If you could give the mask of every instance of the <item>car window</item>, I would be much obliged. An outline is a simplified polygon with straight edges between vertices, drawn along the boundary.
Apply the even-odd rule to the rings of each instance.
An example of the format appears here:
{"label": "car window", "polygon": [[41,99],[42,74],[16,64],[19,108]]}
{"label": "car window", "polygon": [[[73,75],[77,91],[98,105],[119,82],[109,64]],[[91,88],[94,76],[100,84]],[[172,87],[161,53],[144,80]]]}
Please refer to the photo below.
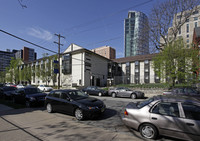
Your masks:
{"label": "car window", "polygon": [[164,115],[168,116],[179,117],[179,115],[178,104],[176,103],[164,102],[160,102],[162,103],[159,103],[153,108],[152,113]]}
{"label": "car window", "polygon": [[53,97],[60,98],[60,96],[61,92],[56,92],[52,95],[55,96]]}
{"label": "car window", "polygon": [[69,91],[68,94],[70,98],[75,100],[87,98],[89,96],[87,95],[81,91],[75,90],[73,91]]}
{"label": "car window", "polygon": [[182,106],[185,114],[185,118],[190,119],[196,120],[200,120],[200,106],[189,104],[183,103]]}
{"label": "car window", "polygon": [[149,104],[153,101],[155,100],[152,98],[150,98],[146,100],[141,102],[138,102],[137,105],[138,108],[141,108]]}
{"label": "car window", "polygon": [[68,98],[67,93],[63,92],[61,94],[61,99],[67,99]]}
{"label": "car window", "polygon": [[25,93],[28,94],[32,94],[41,93],[41,91],[37,88],[27,88],[26,90],[25,88]]}

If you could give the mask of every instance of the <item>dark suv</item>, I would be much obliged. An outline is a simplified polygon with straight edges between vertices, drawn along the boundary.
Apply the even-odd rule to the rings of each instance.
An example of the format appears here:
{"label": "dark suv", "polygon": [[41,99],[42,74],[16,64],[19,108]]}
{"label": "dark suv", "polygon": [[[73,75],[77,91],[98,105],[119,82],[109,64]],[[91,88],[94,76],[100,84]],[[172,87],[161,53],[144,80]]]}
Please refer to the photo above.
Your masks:
{"label": "dark suv", "polygon": [[14,95],[13,96],[13,102],[15,103],[19,103],[26,104],[26,107],[36,106],[42,104],[44,104],[44,101],[47,94],[46,93],[42,93],[38,88],[32,87],[28,87],[24,88],[21,88],[17,90],[16,91]]}

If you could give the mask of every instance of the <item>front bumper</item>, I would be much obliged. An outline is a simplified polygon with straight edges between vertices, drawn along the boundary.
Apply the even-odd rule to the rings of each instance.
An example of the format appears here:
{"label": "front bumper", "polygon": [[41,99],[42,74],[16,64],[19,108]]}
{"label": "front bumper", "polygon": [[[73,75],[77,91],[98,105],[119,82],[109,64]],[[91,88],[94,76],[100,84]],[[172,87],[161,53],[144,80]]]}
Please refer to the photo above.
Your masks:
{"label": "front bumper", "polygon": [[101,114],[103,114],[105,112],[106,108],[105,104],[102,108],[94,109],[89,110],[88,108],[88,110],[84,110],[83,112],[85,117],[88,118],[93,118],[101,116]]}

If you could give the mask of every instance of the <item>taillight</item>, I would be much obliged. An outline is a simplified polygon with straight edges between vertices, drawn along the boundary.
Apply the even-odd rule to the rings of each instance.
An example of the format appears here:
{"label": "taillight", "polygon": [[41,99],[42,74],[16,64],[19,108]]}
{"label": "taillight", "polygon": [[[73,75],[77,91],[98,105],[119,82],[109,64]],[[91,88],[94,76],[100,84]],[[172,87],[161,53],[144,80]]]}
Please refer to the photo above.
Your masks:
{"label": "taillight", "polygon": [[125,109],[124,114],[124,115],[128,115],[128,113]]}

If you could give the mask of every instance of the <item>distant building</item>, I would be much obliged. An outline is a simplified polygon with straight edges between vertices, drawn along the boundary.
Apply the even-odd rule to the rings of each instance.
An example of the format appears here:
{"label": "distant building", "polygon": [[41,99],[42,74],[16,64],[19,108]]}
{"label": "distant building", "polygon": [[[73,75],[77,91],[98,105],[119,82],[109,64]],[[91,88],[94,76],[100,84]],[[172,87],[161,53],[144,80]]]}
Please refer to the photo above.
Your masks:
{"label": "distant building", "polygon": [[140,12],[133,11],[129,11],[128,16],[129,17],[125,19],[124,24],[124,33],[125,57],[140,55],[150,54],[149,53],[149,31],[147,27],[148,27],[148,19],[146,15],[144,13]]}
{"label": "distant building", "polygon": [[113,81],[113,83],[114,85],[119,84],[128,84],[133,83],[137,84],[150,83],[160,83],[160,78],[156,75],[153,67],[152,66],[153,62],[152,58],[157,54],[149,54],[145,55],[142,55],[127,57],[115,59],[111,60],[115,62],[121,67],[121,76],[114,76]]}
{"label": "distant building", "polygon": [[[198,58],[199,56],[199,61],[197,65],[200,65],[200,27],[196,27],[194,30],[193,38],[194,48],[199,50],[199,55]],[[199,69],[195,72],[197,77],[197,79],[198,77],[200,81],[200,68],[197,68]]]}
{"label": "distant building", "polygon": [[15,53],[15,57],[18,58],[19,58],[26,62],[29,61],[33,61],[37,59],[37,53],[34,52],[34,49],[29,48],[25,47],[24,46],[23,50],[19,50]]}
{"label": "distant building", "polygon": [[6,70],[6,66],[7,67],[10,65],[11,57],[14,57],[15,50],[12,51],[12,52],[9,50],[5,51],[0,51],[0,71],[5,71]]}
{"label": "distant building", "polygon": [[[193,36],[194,28],[198,27],[199,25],[200,27],[200,6],[198,6],[198,9],[193,12],[191,16],[187,19],[185,19],[185,14],[186,16],[188,12],[192,12],[190,11],[184,11],[182,14],[181,12],[176,14],[176,16],[174,16],[173,21],[172,28],[171,26],[168,30],[168,37],[169,39],[174,36],[173,31],[174,30],[173,27],[175,27],[180,20],[186,20],[186,21],[181,27],[177,34],[176,38],[179,39],[177,38],[182,38],[185,44],[185,48],[190,48],[192,45],[193,40]],[[160,41],[162,43],[164,43],[164,40],[161,36]]]}
{"label": "distant building", "polygon": [[116,57],[116,53],[115,49],[109,46],[104,46],[90,50],[96,53],[109,59],[115,59]]}

